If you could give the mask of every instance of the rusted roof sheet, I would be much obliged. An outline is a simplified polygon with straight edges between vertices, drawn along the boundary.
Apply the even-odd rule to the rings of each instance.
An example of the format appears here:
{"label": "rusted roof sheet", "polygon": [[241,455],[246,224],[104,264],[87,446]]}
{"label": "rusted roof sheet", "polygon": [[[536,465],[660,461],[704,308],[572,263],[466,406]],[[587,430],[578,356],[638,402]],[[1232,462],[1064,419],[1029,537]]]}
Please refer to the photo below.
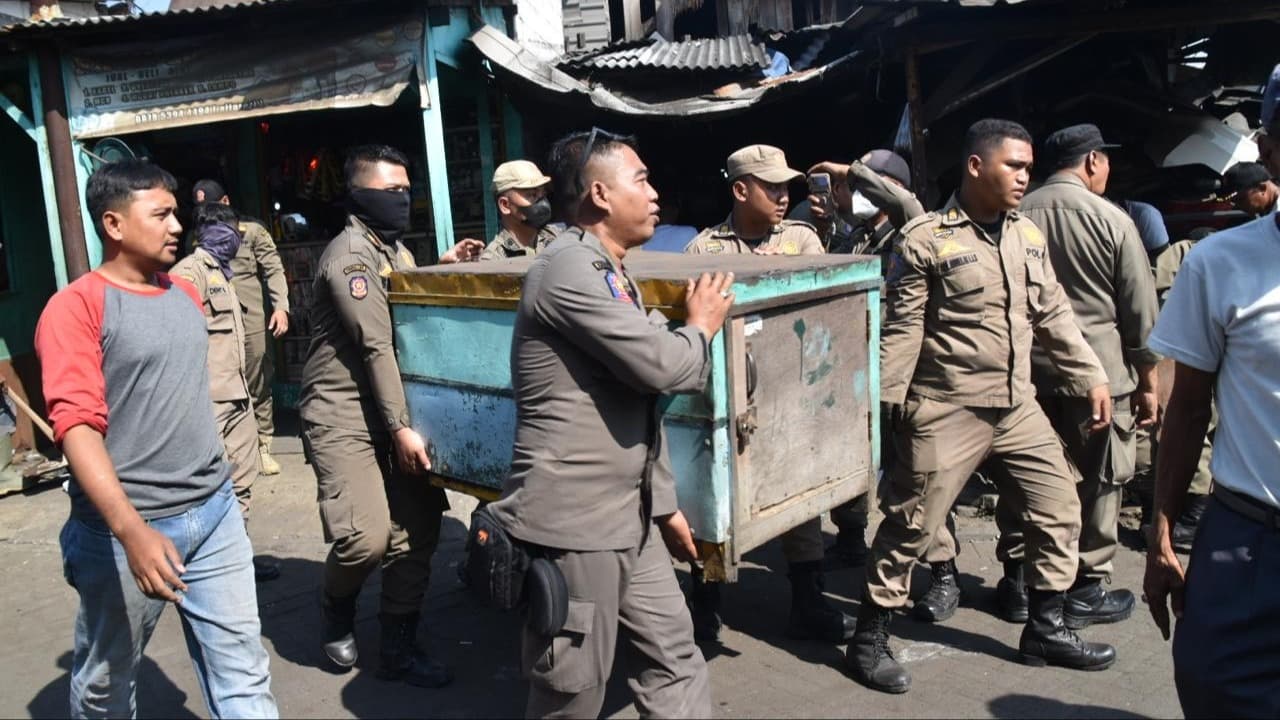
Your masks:
{"label": "rusted roof sheet", "polygon": [[699,39],[671,42],[657,36],[645,41],[613,46],[581,56],[571,57],[562,63],[563,67],[586,70],[624,70],[640,68],[691,71],[726,70],[738,71],[767,68],[770,63],[764,44],[755,41],[749,35],[719,38]]}

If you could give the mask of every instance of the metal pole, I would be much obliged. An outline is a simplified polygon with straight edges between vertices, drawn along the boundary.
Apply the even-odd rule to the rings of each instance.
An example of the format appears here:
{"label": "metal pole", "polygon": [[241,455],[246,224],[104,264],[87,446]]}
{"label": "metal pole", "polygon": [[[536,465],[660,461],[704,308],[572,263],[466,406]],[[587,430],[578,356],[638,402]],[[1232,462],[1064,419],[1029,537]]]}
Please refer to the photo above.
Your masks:
{"label": "metal pole", "polygon": [[906,56],[906,89],[909,112],[911,139],[911,155],[913,190],[917,196],[926,207],[932,206],[927,199],[928,176],[925,145],[926,141],[919,78],[918,57],[915,49],[910,49]]}
{"label": "metal pole", "polygon": [[48,141],[48,149],[64,255],[68,280],[73,280],[89,272],[90,268],[77,181],[72,139],[67,118],[67,105],[60,65],[55,47],[47,43],[38,50],[38,59],[43,110],[43,121]]}

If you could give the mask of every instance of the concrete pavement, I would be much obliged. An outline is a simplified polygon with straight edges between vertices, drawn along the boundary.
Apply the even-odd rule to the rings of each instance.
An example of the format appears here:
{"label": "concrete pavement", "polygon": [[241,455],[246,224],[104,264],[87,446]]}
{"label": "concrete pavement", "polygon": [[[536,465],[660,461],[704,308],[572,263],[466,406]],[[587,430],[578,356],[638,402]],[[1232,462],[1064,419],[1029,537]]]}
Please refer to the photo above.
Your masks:
{"label": "concrete pavement", "polygon": [[[995,526],[987,517],[960,519],[962,607],[951,621],[941,626],[921,624],[904,617],[894,622],[894,649],[914,674],[913,690],[904,696],[889,696],[863,689],[841,674],[842,648],[788,639],[784,633],[789,596],[784,563],[774,543],[751,554],[740,583],[725,592],[723,645],[707,649],[717,714],[722,717],[1177,717],[1180,713],[1173,687],[1170,653],[1142,606],[1128,622],[1084,630],[1085,637],[1117,644],[1117,666],[1102,674],[1028,668],[1014,660],[1021,627],[1005,623],[988,612],[1001,567],[995,558]],[[457,681],[446,689],[432,691],[382,683],[374,678],[377,646],[376,593],[372,584],[363,595],[359,613],[360,663],[346,675],[325,670],[316,639],[318,620],[316,594],[325,551],[316,510],[314,476],[303,463],[298,439],[281,437],[275,447],[285,473],[264,479],[255,491],[254,522],[250,530],[257,552],[280,560],[282,579],[258,586],[264,639],[272,658],[273,686],[283,717],[497,717],[522,715],[525,688],[519,669],[517,617],[474,607],[453,572],[462,554],[466,520],[475,502],[451,493],[454,506],[445,522],[424,617],[422,640],[455,669]],[[57,537],[67,509],[67,498],[56,485],[0,499],[0,567],[4,568],[0,638],[0,717],[59,717],[66,716],[72,628],[78,598],[62,579]],[[207,714],[190,665],[177,612],[167,611],[153,637],[139,677],[139,717],[203,717]],[[828,576],[828,593],[848,612],[855,613],[861,570],[842,570]],[[1118,556],[1115,586],[1140,590],[1143,555],[1126,547]],[[606,703],[605,716],[634,718],[620,658]],[[922,591],[928,569],[917,570],[916,593]]]}

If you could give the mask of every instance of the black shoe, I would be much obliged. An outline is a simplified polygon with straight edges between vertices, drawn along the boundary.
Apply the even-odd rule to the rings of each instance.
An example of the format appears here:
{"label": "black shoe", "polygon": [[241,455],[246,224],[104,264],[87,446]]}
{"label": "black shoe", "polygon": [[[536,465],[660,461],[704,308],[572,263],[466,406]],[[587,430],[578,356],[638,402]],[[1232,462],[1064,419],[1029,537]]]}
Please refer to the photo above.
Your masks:
{"label": "black shoe", "polygon": [[1025,584],[1023,566],[1022,561],[1012,561],[1004,563],[1005,573],[997,585],[998,615],[1008,622],[1020,624],[1027,622],[1029,614],[1027,589]]}
{"label": "black shoe", "polygon": [[417,645],[416,638],[419,617],[417,613],[406,615],[380,614],[381,629],[380,662],[376,675],[381,680],[402,682],[419,687],[438,688],[452,683],[453,676],[447,667],[432,658]]}
{"label": "black shoe", "polygon": [[1064,620],[1066,627],[1076,631],[1092,624],[1105,624],[1119,622],[1129,618],[1133,611],[1136,603],[1133,593],[1124,589],[1109,591],[1103,589],[1100,579],[1078,584],[1067,592],[1064,609]]}
{"label": "black shoe", "polygon": [[913,615],[916,619],[927,622],[942,622],[952,617],[958,607],[961,595],[955,562],[951,560],[932,564],[932,579],[931,586],[923,597],[914,604]]}
{"label": "black shoe", "polygon": [[325,655],[336,665],[345,670],[354,666],[358,658],[357,644],[354,635],[354,625],[357,595],[346,598],[335,598],[322,591],[321,599],[322,621],[322,644]]}
{"label": "black shoe", "polygon": [[702,643],[719,643],[722,623],[719,613],[721,605],[721,583],[704,581],[701,569],[695,567],[690,574],[692,580],[688,599],[694,630],[695,641]]}
{"label": "black shoe", "polygon": [[1116,661],[1116,651],[1111,645],[1084,641],[1064,623],[1063,610],[1066,599],[1065,593],[1050,591],[1031,590],[1029,594],[1030,604],[1030,616],[1021,636],[1019,648],[1019,660],[1025,664],[1033,666],[1054,665],[1078,670],[1097,671],[1110,667]]}
{"label": "black shoe", "polygon": [[255,581],[259,583],[264,582],[268,582],[279,578],[281,573],[279,566],[275,563],[259,557],[254,557],[252,561],[254,570]]}
{"label": "black shoe", "polygon": [[828,569],[838,569],[860,567],[864,565],[868,551],[865,539],[865,529],[860,528],[855,530],[842,530],[838,532],[836,542],[825,549],[824,566]]}
{"label": "black shoe", "polygon": [[820,561],[791,563],[789,575],[792,591],[792,596],[788,632],[791,637],[836,643],[848,641],[855,634],[856,626],[855,619],[831,606],[824,595],[825,583]]}
{"label": "black shoe", "polygon": [[892,611],[875,606],[869,599],[861,605],[857,620],[857,630],[846,651],[845,664],[854,679],[872,689],[887,693],[898,694],[907,692],[911,683],[911,675],[893,656],[889,644],[889,628],[892,618]]}
{"label": "black shoe", "polygon": [[1189,553],[1197,531],[1199,522],[1209,503],[1209,495],[1188,495],[1184,509],[1174,526],[1171,535],[1172,545],[1175,551]]}

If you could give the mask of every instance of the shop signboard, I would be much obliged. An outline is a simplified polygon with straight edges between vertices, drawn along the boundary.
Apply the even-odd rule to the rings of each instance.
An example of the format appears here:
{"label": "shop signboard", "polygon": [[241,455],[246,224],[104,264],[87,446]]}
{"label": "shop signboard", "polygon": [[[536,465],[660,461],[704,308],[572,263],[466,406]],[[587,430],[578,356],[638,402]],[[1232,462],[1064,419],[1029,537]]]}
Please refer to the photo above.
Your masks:
{"label": "shop signboard", "polygon": [[[392,105],[415,76],[421,78],[423,19],[368,18],[360,21],[339,23],[317,20],[273,24],[239,34],[220,32],[78,48],[69,53],[68,84],[70,125],[74,138],[88,138],[310,110]],[[418,93],[425,105],[428,94]]]}

